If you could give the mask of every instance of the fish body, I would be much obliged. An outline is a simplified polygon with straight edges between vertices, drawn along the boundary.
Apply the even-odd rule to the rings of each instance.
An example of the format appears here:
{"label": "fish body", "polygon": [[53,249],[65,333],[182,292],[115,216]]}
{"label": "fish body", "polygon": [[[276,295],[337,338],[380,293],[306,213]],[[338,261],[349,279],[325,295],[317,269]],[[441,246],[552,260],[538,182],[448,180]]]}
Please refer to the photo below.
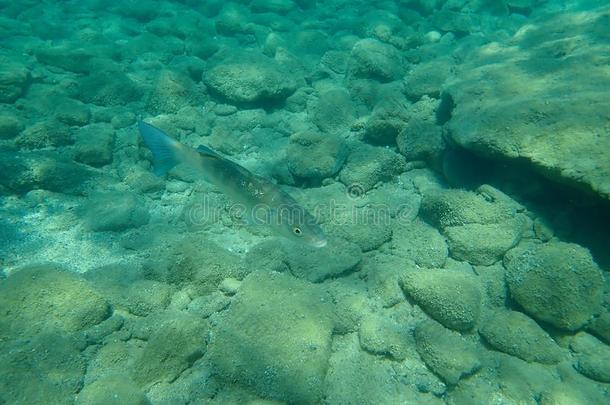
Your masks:
{"label": "fish body", "polygon": [[160,177],[179,164],[183,164],[193,172],[214,185],[236,203],[240,204],[247,219],[251,222],[270,226],[282,236],[317,247],[324,247],[327,242],[324,234],[312,215],[286,192],[272,182],[251,172],[245,168],[205,146],[194,149],[182,144],[150,124],[140,121],[137,126],[145,144],[151,150],[153,157],[153,172]]}

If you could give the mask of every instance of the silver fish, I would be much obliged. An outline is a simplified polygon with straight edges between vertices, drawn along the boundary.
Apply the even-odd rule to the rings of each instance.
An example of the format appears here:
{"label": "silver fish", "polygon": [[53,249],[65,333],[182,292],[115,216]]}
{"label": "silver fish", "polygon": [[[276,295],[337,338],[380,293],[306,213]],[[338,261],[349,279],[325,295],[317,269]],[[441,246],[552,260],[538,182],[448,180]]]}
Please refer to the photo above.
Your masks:
{"label": "silver fish", "polygon": [[194,149],[182,144],[150,124],[140,121],[137,126],[144,142],[152,153],[154,174],[161,176],[178,164],[184,165],[207,181],[213,184],[234,201],[243,205],[246,210],[246,217],[255,222],[272,226],[281,236],[316,247],[325,247],[327,240],[321,228],[317,225],[313,216],[287,193],[270,181],[254,174],[204,145]]}

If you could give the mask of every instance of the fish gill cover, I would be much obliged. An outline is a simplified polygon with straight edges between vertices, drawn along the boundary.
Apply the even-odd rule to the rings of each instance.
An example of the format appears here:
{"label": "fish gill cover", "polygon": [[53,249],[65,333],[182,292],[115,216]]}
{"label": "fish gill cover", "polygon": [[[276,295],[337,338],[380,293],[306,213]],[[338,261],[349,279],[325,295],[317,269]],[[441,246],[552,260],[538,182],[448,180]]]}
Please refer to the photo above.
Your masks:
{"label": "fish gill cover", "polygon": [[[399,0],[380,1],[310,0],[170,1],[0,1],[0,404],[293,403],[306,404],[489,403],[602,404],[610,398],[610,249],[610,9],[603,0]],[[197,159],[153,172],[154,157],[138,131],[138,121],[151,124],[196,156],[213,157],[203,171]],[[304,243],[296,233],[305,219],[323,235],[324,243]],[[277,200],[296,210],[281,214]]]}

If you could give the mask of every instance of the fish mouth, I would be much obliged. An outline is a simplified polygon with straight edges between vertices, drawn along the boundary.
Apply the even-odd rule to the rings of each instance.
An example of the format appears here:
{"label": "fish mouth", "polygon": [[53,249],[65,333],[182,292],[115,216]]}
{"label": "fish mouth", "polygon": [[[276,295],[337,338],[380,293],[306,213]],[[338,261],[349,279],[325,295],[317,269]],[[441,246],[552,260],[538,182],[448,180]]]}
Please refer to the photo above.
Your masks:
{"label": "fish mouth", "polygon": [[326,246],[327,244],[327,240],[325,239],[320,239],[322,240],[318,240],[311,243],[311,245],[317,248],[321,248]]}

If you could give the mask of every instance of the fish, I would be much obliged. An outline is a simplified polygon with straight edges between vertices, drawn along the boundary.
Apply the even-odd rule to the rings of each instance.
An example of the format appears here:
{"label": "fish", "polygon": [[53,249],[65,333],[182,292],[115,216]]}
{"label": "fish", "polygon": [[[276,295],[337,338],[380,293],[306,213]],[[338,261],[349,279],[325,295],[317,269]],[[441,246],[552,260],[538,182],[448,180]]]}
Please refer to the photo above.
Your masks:
{"label": "fish", "polygon": [[206,146],[202,145],[195,149],[181,143],[153,125],[140,120],[138,124],[138,129],[144,143],[152,153],[153,173],[158,176],[163,176],[177,165],[183,165],[192,173],[215,186],[224,194],[236,203],[241,204],[249,223],[269,225],[278,235],[296,242],[319,248],[327,246],[327,238],[313,216],[291,196],[279,186],[266,178],[257,175]]}

